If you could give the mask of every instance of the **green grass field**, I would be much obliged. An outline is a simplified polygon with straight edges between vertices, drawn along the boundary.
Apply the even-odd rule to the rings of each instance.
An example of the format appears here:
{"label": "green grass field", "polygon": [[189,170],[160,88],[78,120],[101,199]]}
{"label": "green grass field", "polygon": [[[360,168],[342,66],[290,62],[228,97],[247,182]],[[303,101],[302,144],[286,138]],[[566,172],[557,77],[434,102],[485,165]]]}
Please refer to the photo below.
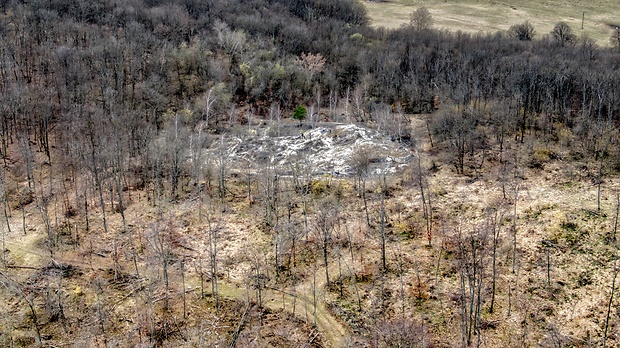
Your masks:
{"label": "green grass field", "polygon": [[[428,8],[434,18],[434,27],[446,29],[453,31],[459,30],[469,32],[493,32],[501,30],[507,30],[511,25],[529,20],[535,28],[538,38],[548,34],[559,20],[567,22],[578,36],[585,34],[593,38],[600,46],[608,46],[613,25],[620,25],[620,0],[548,0],[534,1],[530,0],[516,1],[470,0],[451,1],[447,0],[392,0],[383,2],[375,2],[363,1],[368,11],[373,25],[393,28],[408,23],[410,14],[418,8],[424,6]],[[584,30],[581,29],[582,16],[585,11]]]}

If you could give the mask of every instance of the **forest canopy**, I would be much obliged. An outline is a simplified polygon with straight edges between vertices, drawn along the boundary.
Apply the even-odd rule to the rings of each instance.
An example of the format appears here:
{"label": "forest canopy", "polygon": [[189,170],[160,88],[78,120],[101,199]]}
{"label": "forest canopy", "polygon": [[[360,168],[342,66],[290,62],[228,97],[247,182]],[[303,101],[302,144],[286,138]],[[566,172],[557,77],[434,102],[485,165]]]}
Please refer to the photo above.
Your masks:
{"label": "forest canopy", "polygon": [[[4,146],[18,132],[33,135],[45,149],[49,129],[58,123],[60,132],[69,132],[69,123],[82,128],[86,119],[109,123],[115,116],[121,119],[131,148],[145,142],[148,133],[160,131],[166,110],[191,109],[190,123],[206,120],[210,128],[223,130],[234,106],[246,105],[257,115],[267,115],[270,106],[276,104],[286,110],[319,99],[321,104],[334,103],[344,98],[359,98],[358,119],[364,119],[377,104],[400,105],[408,112],[431,112],[437,95],[445,103],[464,105],[498,101],[526,114],[546,113],[570,127],[594,120],[618,118],[619,57],[617,50],[598,47],[586,37],[578,40],[560,24],[552,34],[535,41],[523,41],[504,34],[470,34],[421,29],[413,24],[396,30],[370,29],[364,7],[355,0],[337,1],[309,0],[200,1],[196,0],[160,1],[4,1],[2,5],[0,54],[2,58],[0,96],[2,103],[2,130]],[[325,63],[315,70],[299,58],[318,55]]]}

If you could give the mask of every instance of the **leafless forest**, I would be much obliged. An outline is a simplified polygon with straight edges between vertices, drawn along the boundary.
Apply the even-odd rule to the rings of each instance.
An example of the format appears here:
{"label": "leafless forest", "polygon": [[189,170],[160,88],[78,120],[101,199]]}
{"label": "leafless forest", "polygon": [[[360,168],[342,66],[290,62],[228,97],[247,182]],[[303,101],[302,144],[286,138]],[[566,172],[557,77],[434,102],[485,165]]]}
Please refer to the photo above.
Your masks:
{"label": "leafless forest", "polygon": [[617,232],[620,207],[620,31],[610,27],[610,46],[602,47],[561,21],[548,33],[539,33],[526,19],[506,32],[475,34],[437,30],[427,9],[414,11],[409,25],[393,30],[370,28],[363,5],[353,0],[0,0],[0,346],[15,347],[614,347],[620,345],[619,257]]}

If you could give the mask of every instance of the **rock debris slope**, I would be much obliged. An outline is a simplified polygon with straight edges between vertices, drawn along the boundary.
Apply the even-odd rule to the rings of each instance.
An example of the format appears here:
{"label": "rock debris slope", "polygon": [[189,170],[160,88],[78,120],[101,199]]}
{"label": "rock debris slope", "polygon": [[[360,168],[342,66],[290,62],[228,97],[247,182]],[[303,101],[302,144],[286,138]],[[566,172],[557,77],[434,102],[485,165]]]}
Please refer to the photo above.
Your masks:
{"label": "rock debris slope", "polygon": [[369,174],[374,175],[380,174],[385,170],[391,173],[395,172],[407,166],[412,157],[412,152],[407,145],[390,139],[390,137],[373,130],[350,124],[323,124],[313,128],[288,127],[283,130],[286,135],[277,136],[272,128],[263,127],[256,130],[248,131],[244,136],[223,136],[207,150],[211,158],[223,158],[243,168],[243,163],[259,163],[265,166],[273,166],[283,173],[290,173],[296,167],[302,166],[310,171],[311,175],[351,176],[355,174],[355,157],[364,152],[369,162]]}

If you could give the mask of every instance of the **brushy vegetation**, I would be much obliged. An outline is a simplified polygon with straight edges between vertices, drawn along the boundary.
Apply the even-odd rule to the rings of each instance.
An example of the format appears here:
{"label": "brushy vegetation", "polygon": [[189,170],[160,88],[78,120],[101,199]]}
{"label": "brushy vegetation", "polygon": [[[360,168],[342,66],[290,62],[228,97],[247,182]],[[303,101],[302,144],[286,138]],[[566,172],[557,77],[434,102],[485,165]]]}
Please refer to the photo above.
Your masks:
{"label": "brushy vegetation", "polygon": [[[618,346],[617,294],[619,190],[620,53],[617,46],[599,47],[591,38],[570,35],[558,19],[544,29],[534,19],[519,17],[512,36],[505,33],[472,34],[439,30],[435,8],[417,12],[413,22],[392,30],[371,27],[363,5],[353,0],[265,0],[2,1],[0,17],[0,191],[2,199],[0,289],[0,346],[158,346],[421,346]],[[344,133],[328,131],[335,121],[375,129],[354,134],[382,136],[347,153],[351,176],[319,173],[301,147],[280,166],[269,151],[284,135],[320,144],[338,142]],[[396,157],[381,154],[385,148],[406,149],[406,165],[396,166]],[[264,145],[253,151],[234,152],[260,138]],[[306,119],[296,128],[295,107]]]}

